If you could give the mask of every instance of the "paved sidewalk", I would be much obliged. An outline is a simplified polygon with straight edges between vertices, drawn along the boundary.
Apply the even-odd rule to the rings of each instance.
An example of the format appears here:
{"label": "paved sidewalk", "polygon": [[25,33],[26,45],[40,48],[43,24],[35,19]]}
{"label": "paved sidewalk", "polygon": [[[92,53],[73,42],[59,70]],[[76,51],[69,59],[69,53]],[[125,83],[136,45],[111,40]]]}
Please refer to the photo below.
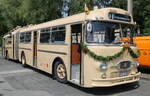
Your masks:
{"label": "paved sidewalk", "polygon": [[49,92],[38,90],[17,90],[11,87],[11,86],[0,74],[0,96],[53,96],[48,93]]}

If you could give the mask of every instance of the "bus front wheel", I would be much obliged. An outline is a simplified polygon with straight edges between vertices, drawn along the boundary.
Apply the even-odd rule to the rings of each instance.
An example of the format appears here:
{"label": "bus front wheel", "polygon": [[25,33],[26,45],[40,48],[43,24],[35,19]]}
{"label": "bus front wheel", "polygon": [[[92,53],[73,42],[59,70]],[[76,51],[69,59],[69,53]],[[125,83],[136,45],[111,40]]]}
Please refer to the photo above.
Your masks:
{"label": "bus front wheel", "polygon": [[55,62],[54,71],[54,76],[57,81],[63,83],[67,83],[67,79],[66,68],[64,64],[62,63],[64,62],[58,61]]}

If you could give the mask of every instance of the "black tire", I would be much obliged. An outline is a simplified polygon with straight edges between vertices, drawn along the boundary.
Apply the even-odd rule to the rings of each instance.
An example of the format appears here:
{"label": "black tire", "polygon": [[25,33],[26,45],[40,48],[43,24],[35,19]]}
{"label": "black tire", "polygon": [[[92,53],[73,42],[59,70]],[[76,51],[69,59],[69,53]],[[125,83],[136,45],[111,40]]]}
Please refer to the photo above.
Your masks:
{"label": "black tire", "polygon": [[[54,77],[58,82],[61,82],[61,83],[67,83],[67,72],[66,72],[66,68],[62,61],[56,61],[54,66]],[[62,70],[62,72],[58,72],[59,69]],[[61,68],[63,68],[61,69]],[[61,68],[60,67],[61,67]],[[63,69],[63,70],[62,69]],[[61,76],[62,75],[62,76]]]}
{"label": "black tire", "polygon": [[26,59],[24,54],[22,54],[21,57],[21,62],[23,67],[26,67]]}
{"label": "black tire", "polygon": [[138,86],[140,86],[138,81],[137,81],[135,82],[134,82],[127,84],[127,88],[128,87],[132,89],[136,89],[140,87]]}
{"label": "black tire", "polygon": [[7,50],[5,53],[5,59],[9,60],[7,59],[9,59],[8,52]]}
{"label": "black tire", "polygon": [[132,86],[135,88],[133,89],[137,89],[140,85],[138,81],[134,82],[133,81]]}

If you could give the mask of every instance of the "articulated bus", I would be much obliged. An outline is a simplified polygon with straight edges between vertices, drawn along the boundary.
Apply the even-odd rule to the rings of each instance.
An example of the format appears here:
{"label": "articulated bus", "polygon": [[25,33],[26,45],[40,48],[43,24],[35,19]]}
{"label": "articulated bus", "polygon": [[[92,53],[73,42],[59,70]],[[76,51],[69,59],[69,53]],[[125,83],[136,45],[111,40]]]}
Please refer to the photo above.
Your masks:
{"label": "articulated bus", "polygon": [[[139,63],[137,59],[132,56],[131,51],[136,53],[137,49],[132,42],[134,40],[130,39],[128,43],[121,40],[123,38],[129,37],[132,38],[132,33],[134,33],[135,24],[131,15],[126,11],[121,9],[115,8],[101,8],[103,9],[94,8],[89,14],[83,13],[78,14],[55,20],[39,24],[24,27],[14,30],[8,34],[4,36],[3,41],[4,42],[3,46],[4,57],[8,59],[18,60],[24,65],[22,66],[28,65],[38,69],[52,74],[55,79],[60,82],[65,83],[68,81],[83,87],[91,88],[92,87],[107,87],[131,83],[138,82],[140,77],[140,73],[137,69]],[[128,50],[126,45],[130,46],[130,51]]]}

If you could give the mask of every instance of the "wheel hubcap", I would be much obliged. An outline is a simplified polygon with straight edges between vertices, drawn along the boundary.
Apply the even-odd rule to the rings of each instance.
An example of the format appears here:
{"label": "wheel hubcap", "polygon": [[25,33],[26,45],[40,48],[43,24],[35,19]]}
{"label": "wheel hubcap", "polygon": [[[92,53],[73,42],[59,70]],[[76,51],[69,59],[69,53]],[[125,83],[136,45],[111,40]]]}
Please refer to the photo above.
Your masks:
{"label": "wheel hubcap", "polygon": [[62,79],[65,78],[66,74],[65,73],[65,69],[63,64],[59,64],[57,68],[57,73],[58,77]]}

